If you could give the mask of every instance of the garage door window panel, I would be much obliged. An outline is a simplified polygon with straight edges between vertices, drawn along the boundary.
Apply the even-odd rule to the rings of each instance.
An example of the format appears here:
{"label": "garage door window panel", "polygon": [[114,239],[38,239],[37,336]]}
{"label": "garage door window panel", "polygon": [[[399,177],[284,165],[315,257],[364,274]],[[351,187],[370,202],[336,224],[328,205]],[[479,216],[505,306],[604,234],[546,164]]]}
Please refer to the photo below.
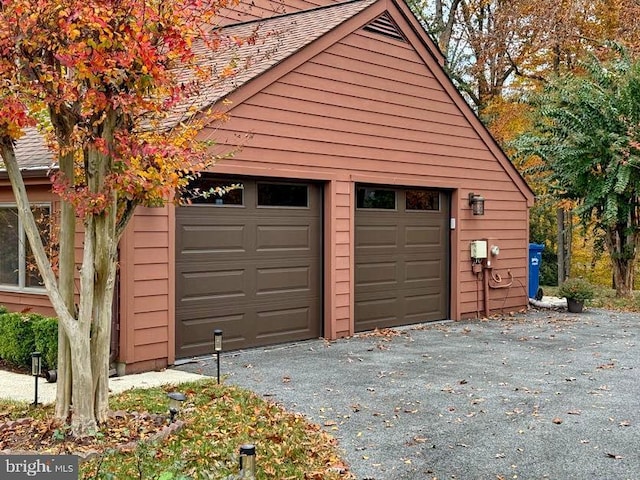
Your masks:
{"label": "garage door window panel", "polygon": [[413,190],[406,190],[406,196],[405,207],[407,211],[433,211],[440,212],[440,192],[432,190],[419,190],[415,189]]}
{"label": "garage door window panel", "polygon": [[363,187],[359,187],[357,190],[357,198],[356,205],[358,209],[371,209],[392,210],[396,210],[396,191],[387,189],[383,189]]}
{"label": "garage door window panel", "polygon": [[269,183],[261,182],[257,184],[258,204],[259,207],[276,207],[309,208],[309,197],[308,186],[304,185]]}
{"label": "garage door window panel", "polygon": [[204,175],[201,177],[193,180],[190,184],[183,198],[195,205],[239,206],[244,206],[244,183],[231,180],[225,180],[215,179]]}

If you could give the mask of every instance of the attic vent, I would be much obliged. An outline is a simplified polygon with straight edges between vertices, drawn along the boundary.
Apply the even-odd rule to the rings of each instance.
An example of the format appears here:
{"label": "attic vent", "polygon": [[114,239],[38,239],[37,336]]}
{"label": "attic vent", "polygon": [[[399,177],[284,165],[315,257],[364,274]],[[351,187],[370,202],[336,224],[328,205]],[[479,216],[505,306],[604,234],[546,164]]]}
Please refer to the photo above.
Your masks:
{"label": "attic vent", "polygon": [[364,30],[383,35],[402,42],[406,42],[404,35],[400,31],[395,22],[391,19],[389,15],[385,13],[364,27]]}

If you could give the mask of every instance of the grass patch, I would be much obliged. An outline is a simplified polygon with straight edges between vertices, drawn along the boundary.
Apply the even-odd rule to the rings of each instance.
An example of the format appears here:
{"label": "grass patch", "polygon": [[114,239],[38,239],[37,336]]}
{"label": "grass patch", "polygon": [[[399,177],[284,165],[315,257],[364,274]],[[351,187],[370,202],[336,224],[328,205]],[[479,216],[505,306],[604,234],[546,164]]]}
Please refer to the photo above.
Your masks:
{"label": "grass patch", "polygon": [[[628,299],[616,297],[616,293],[614,289],[602,287],[597,285],[594,298],[585,302],[585,306],[617,311],[636,312],[640,312],[640,292],[634,292],[633,297]],[[558,286],[542,286],[544,294],[548,296],[558,296]]]}
{"label": "grass patch", "polygon": [[[234,386],[218,385],[213,381],[207,380],[180,385],[178,389],[188,397],[178,418],[186,423],[182,428],[162,441],[152,442],[142,441],[124,451],[115,451],[108,436],[98,437],[95,443],[100,447],[101,455],[81,464],[81,479],[224,479],[239,472],[237,455],[240,444],[255,443],[257,452],[257,479],[301,480],[353,479],[341,459],[335,440],[318,425],[310,423],[301,415],[286,411],[275,403],[266,401],[250,392]],[[111,397],[110,405],[112,410],[145,412],[163,415],[167,413],[167,393],[173,386],[131,390]],[[0,401],[0,422],[27,416],[35,419],[50,420],[53,410],[51,406],[35,409],[26,403]]]}

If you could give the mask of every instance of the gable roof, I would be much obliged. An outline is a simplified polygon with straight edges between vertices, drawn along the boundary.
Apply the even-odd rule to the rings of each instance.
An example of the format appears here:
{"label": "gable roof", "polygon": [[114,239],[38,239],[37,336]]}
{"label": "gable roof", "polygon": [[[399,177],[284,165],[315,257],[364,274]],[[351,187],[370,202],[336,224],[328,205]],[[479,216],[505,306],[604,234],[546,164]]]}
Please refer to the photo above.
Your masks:
{"label": "gable roof", "polygon": [[[414,47],[444,89],[527,200],[528,205],[532,204],[534,195],[531,189],[451,81],[443,69],[444,57],[403,0],[350,0],[283,15],[225,26],[222,31],[229,38],[249,38],[257,32],[258,36],[255,42],[245,42],[239,45],[233,44],[209,56],[203,43],[195,48],[195,52],[200,58],[203,66],[220,70],[233,62],[240,63],[235,74],[202,89],[199,95],[190,101],[175,108],[164,121],[166,128],[176,124],[189,112],[201,111],[225,98],[232,93],[247,89],[247,85],[278,66],[282,67],[285,74],[284,62],[293,59],[299,52],[322,39],[330,32],[347,23],[356,21],[356,17],[362,16],[351,28],[363,27],[382,14],[388,15],[397,25],[401,21],[407,31],[400,31]],[[51,168],[52,158],[43,140],[35,129],[31,129],[16,145],[16,155],[22,168],[47,171]],[[180,81],[190,81],[190,74],[184,70],[178,77]],[[304,61],[304,55],[301,55],[300,63]]]}

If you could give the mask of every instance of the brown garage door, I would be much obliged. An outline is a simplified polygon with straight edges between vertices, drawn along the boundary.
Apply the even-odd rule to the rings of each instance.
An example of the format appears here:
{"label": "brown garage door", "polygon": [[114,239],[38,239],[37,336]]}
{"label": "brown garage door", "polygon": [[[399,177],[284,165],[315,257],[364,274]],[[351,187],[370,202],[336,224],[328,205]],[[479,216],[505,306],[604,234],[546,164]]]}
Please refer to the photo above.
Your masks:
{"label": "brown garage door", "polygon": [[447,192],[422,189],[404,189],[358,185],[356,190],[355,243],[355,331],[362,331],[447,318],[449,297],[449,200]]}
{"label": "brown garage door", "polygon": [[253,179],[219,179],[204,176],[195,187],[204,193],[222,185],[239,184],[244,188],[231,191],[221,197],[214,195],[194,199],[194,204],[176,209],[176,357],[182,357],[212,353],[213,329],[222,328],[225,350],[236,349],[318,337],[321,331],[321,190],[318,185]]}

